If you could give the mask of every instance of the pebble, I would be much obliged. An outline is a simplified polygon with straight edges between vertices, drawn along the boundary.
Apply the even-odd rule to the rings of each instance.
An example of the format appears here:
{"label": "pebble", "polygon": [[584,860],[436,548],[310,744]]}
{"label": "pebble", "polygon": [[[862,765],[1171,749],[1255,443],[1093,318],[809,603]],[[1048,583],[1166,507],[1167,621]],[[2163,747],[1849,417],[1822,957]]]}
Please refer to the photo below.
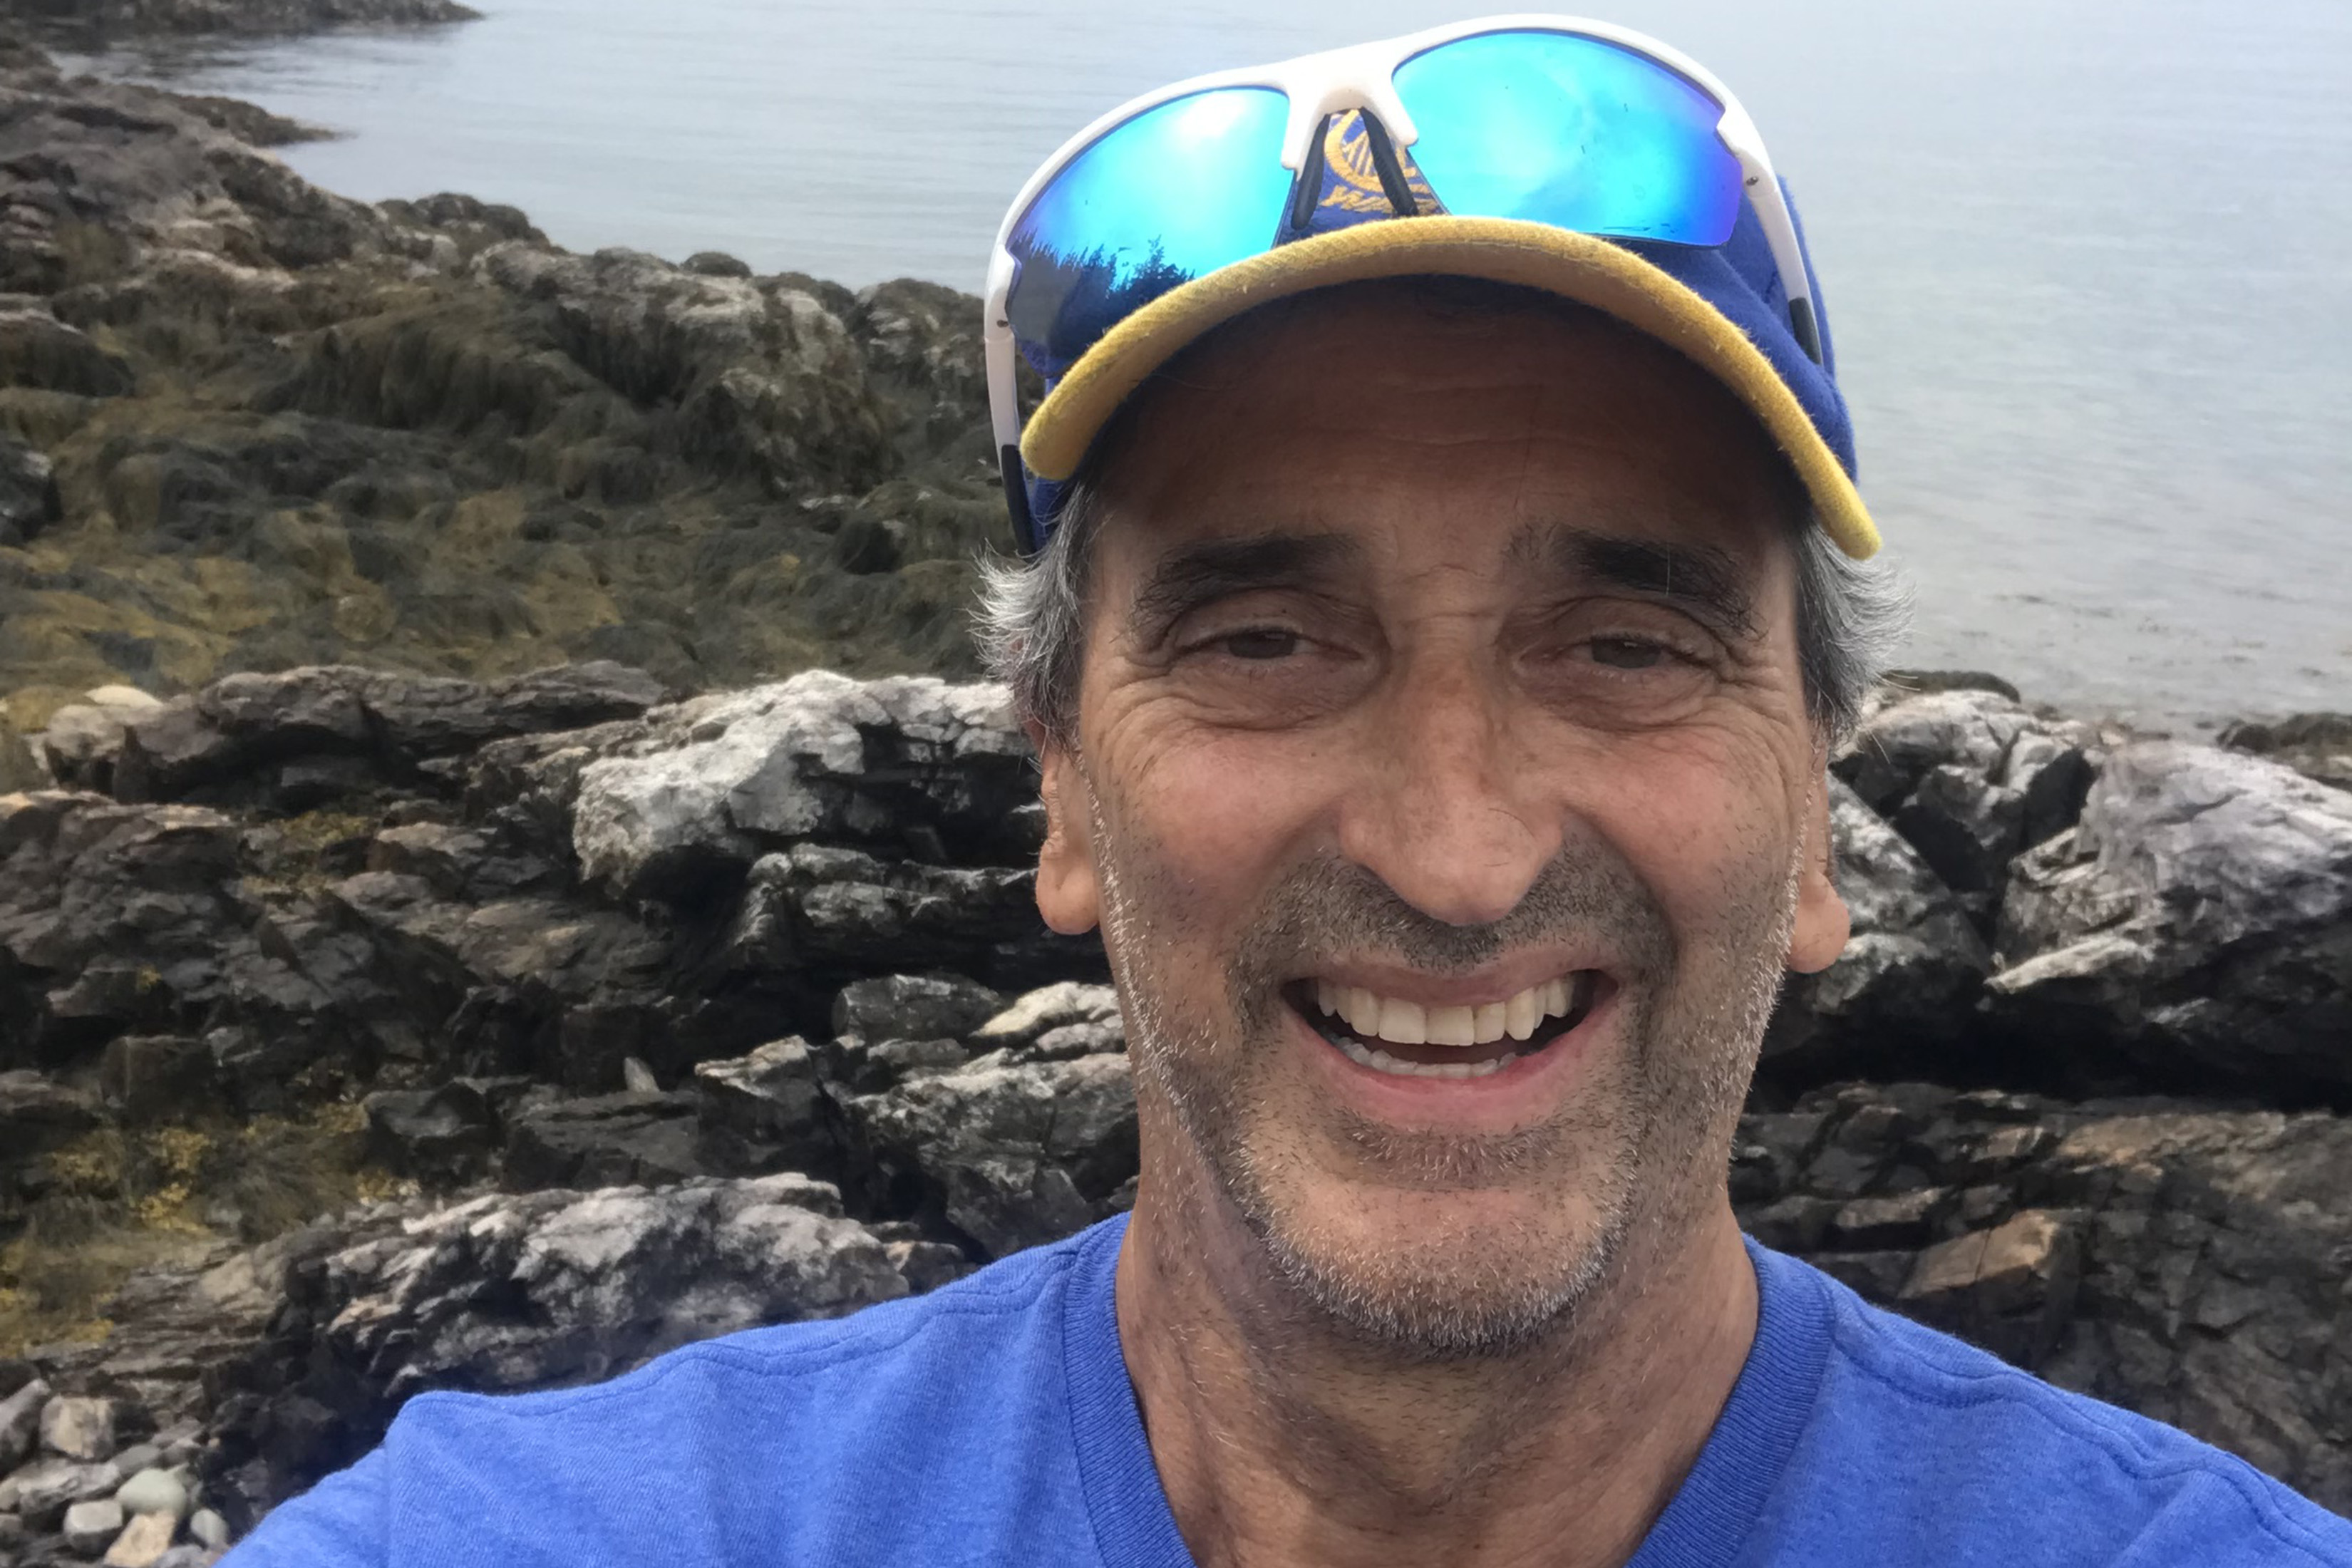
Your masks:
{"label": "pebble", "polygon": [[105,1568],[152,1568],[171,1548],[178,1523],[175,1515],[164,1512],[142,1512],[131,1519],[116,1538],[102,1561]]}
{"label": "pebble", "polygon": [[134,1476],[141,1471],[162,1465],[164,1457],[162,1450],[152,1443],[142,1443],[123,1449],[113,1457],[118,1469],[126,1477]]}
{"label": "pebble", "polygon": [[110,1498],[77,1502],[66,1510],[61,1531],[69,1549],[84,1556],[96,1556],[109,1546],[121,1531],[125,1523],[122,1508]]}
{"label": "pebble", "polygon": [[189,1535],[205,1548],[216,1552],[225,1550],[229,1542],[230,1531],[223,1516],[210,1509],[200,1509],[188,1521]]}
{"label": "pebble", "polygon": [[40,1439],[45,1448],[72,1459],[92,1462],[111,1458],[117,1448],[114,1406],[110,1399],[61,1395],[47,1400],[40,1417]]}
{"label": "pebble", "polygon": [[148,1468],[134,1473],[114,1495],[128,1514],[140,1515],[153,1513],[168,1514],[175,1521],[187,1512],[191,1500],[184,1484],[175,1474],[161,1468]]}

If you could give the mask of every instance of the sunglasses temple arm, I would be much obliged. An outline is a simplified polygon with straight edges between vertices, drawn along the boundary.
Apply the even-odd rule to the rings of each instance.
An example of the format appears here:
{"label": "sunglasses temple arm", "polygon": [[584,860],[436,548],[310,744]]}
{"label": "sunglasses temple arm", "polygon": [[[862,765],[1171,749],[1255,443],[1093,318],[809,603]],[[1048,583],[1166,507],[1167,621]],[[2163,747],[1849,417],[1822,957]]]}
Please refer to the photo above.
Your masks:
{"label": "sunglasses temple arm", "polygon": [[992,436],[1016,549],[1024,555],[1034,554],[1044,543],[1030,507],[1025,469],[1019,449],[1020,420],[1016,353],[1005,308],[1011,276],[1011,258],[1000,250],[998,264],[992,265],[983,319],[983,353],[990,401]]}

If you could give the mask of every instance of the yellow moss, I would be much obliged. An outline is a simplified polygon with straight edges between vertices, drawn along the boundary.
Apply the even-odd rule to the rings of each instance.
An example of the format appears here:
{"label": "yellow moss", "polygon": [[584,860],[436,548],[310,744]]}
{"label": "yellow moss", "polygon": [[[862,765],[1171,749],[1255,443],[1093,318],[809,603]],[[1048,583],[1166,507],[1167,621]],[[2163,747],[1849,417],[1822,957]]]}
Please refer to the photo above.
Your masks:
{"label": "yellow moss", "polygon": [[205,1132],[191,1127],[173,1126],[158,1129],[148,1136],[147,1142],[162,1170],[176,1184],[182,1184],[196,1176],[215,1146],[215,1140]]}
{"label": "yellow moss", "polygon": [[360,1202],[373,1203],[417,1196],[422,1189],[415,1179],[394,1176],[387,1172],[367,1171],[362,1173],[355,1183],[355,1194]]}

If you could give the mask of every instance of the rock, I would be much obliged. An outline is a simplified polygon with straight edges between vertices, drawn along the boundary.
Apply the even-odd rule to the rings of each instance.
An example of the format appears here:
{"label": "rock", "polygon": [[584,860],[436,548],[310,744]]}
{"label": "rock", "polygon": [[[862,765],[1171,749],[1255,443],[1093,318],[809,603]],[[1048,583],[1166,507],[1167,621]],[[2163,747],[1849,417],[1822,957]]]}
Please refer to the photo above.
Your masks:
{"label": "rock", "polygon": [[2275,722],[2239,722],[2224,728],[2216,739],[2219,745],[2269,757],[2292,767],[2318,781],[2342,789],[2352,789],[2352,714],[2315,712],[2298,714]]}
{"label": "rock", "polygon": [[60,321],[47,310],[0,308],[0,384],[35,388],[90,397],[115,397],[131,390],[134,378],[129,364],[119,356],[103,350],[85,333]]}
{"label": "rock", "polygon": [[1928,867],[1958,895],[1972,918],[1989,933],[2010,858],[2074,823],[2101,752],[2098,736],[2086,726],[2042,719],[2010,696],[1986,690],[1944,689],[1897,700],[1871,714],[1832,763],[1832,771],[1916,849]]}
{"label": "rock", "polygon": [[223,1412],[222,1462],[256,1507],[265,1507],[359,1456],[410,1394],[430,1386],[510,1392],[612,1376],[683,1342],[765,1323],[832,1316],[908,1291],[877,1237],[841,1214],[835,1189],[785,1173],[743,1181],[693,1181],[668,1187],[485,1196],[450,1208],[376,1211],[347,1222],[348,1244],[302,1268],[291,1281],[292,1308],[272,1321],[269,1339],[221,1379],[234,1393]]}
{"label": "rock", "polygon": [[127,1122],[141,1123],[182,1119],[213,1102],[217,1076],[216,1062],[205,1040],[184,1035],[121,1036],[109,1042],[100,1059],[100,1079],[102,1099],[110,1110]]}
{"label": "rock", "polygon": [[229,7],[206,0],[54,0],[26,18],[80,48],[99,48],[131,38],[184,36],[301,34],[346,26],[407,26],[452,23],[478,18],[480,14],[453,0],[252,0]]}
{"label": "rock", "polygon": [[45,1449],[73,1460],[98,1461],[110,1458],[118,1449],[115,1406],[110,1399],[58,1395],[48,1400],[43,1407],[40,1422],[40,1442]]}
{"label": "rock", "polygon": [[49,458],[13,436],[0,434],[0,548],[25,546],[62,517],[62,504]]}
{"label": "rock", "polygon": [[363,1105],[368,1117],[371,1155],[392,1171],[435,1184],[456,1185],[484,1172],[498,1146],[498,1120],[490,1099],[478,1083],[459,1079],[430,1089],[381,1091],[368,1096]]}
{"label": "rock", "polygon": [[189,1517],[187,1523],[188,1533],[197,1544],[210,1551],[225,1551],[229,1543],[229,1530],[221,1515],[210,1509],[200,1509]]}
{"label": "rock", "polygon": [[833,1024],[836,1035],[858,1035],[872,1038],[923,1038],[963,1037],[1000,1012],[1003,999],[995,992],[958,976],[893,975],[852,983],[842,990],[833,1006]]}
{"label": "rock", "polygon": [[[158,1468],[163,1458],[160,1447],[151,1442],[140,1442],[120,1449],[111,1458],[119,1473],[126,1477],[133,1477],[142,1470]],[[126,1511],[134,1513],[140,1510],[126,1504]]]}
{"label": "rock", "polygon": [[912,1077],[885,1093],[849,1100],[845,1110],[884,1172],[914,1176],[931,1192],[944,1217],[992,1257],[1066,1236],[1130,1203],[1138,1160],[1132,1083],[1125,1056],[1094,1055],[1060,1062],[1013,1065],[990,1055],[949,1072]]}
{"label": "rock", "polygon": [[706,250],[690,255],[681,265],[685,271],[705,277],[747,279],[752,276],[751,267],[730,254],[714,250]]}
{"label": "rock", "polygon": [[1115,988],[1105,984],[1064,981],[1029,991],[971,1031],[972,1043],[983,1051],[1028,1045],[1053,1030],[1073,1024],[1116,1025],[1122,1018]]}
{"label": "rock", "polygon": [[37,1377],[20,1386],[0,1401],[0,1477],[5,1477],[33,1453],[39,1436],[41,1413],[51,1394],[49,1384]]}
{"label": "rock", "polygon": [[111,1464],[56,1458],[37,1460],[16,1470],[7,1479],[16,1489],[16,1510],[34,1531],[54,1531],[69,1506],[89,1500],[109,1499],[121,1479]]}
{"label": "rock", "polygon": [[1885,1071],[1899,1077],[1941,1075],[1960,1068],[1972,1011],[1991,962],[1960,903],[1905,841],[1842,782],[1832,779],[1830,807],[1834,879],[1853,918],[1853,933],[1840,960],[1819,974],[1790,976],[1764,1044],[1765,1073],[1776,1082]]}
{"label": "rock", "polygon": [[2177,1100],[2075,1104],[2013,1094],[1894,1083],[1815,1091],[1787,1110],[1744,1116],[1735,1148],[1732,1193],[1744,1226],[1764,1242],[1801,1255],[1882,1304],[1958,1332],[2054,1381],[2174,1424],[2231,1450],[2338,1510],[2352,1503],[2352,1456],[2332,1436],[2352,1420],[2352,1390],[2332,1373],[2345,1289],[2352,1280],[2352,1211],[2340,1202],[2341,1173],[2352,1160],[2352,1117],[2219,1110]]}
{"label": "rock", "polygon": [[1032,984],[1055,974],[1100,969],[1099,943],[1050,932],[1035,910],[1034,868],[966,868],[885,860],[853,849],[805,843],[753,863],[730,941],[737,962],[748,968],[854,972],[886,953],[898,963],[956,969],[999,984]]}
{"label": "rock", "polygon": [[950,1071],[966,1064],[973,1054],[959,1041],[944,1038],[919,1039],[893,1038],[873,1041],[854,1035],[837,1037],[824,1049],[829,1083],[853,1094],[872,1094],[887,1090],[912,1077]]}
{"label": "rock", "polygon": [[1028,772],[1029,747],[999,686],[956,687],[929,677],[859,683],[825,671],[813,671],[777,685],[689,701],[650,715],[642,728],[602,742],[600,756],[577,768],[572,844],[583,873],[618,889],[653,889],[715,858],[747,866],[766,847],[808,839],[919,841],[981,855],[1019,849],[1004,840],[1007,816],[1034,794]]}
{"label": "rock", "polygon": [[179,1524],[177,1512],[156,1511],[134,1514],[107,1551],[102,1561],[106,1568],[152,1568],[171,1547]]}
{"label": "rock", "polygon": [[635,1057],[629,1057],[623,1059],[622,1068],[625,1091],[641,1094],[656,1094],[661,1092],[659,1084],[649,1066]]}
{"label": "rock", "polygon": [[612,1186],[638,1183],[668,1183],[705,1173],[697,1152],[696,1095],[625,1092],[525,1106],[510,1119],[501,1169],[502,1183],[510,1189]]}
{"label": "rock", "polygon": [[2118,749],[2087,798],[2079,827],[2021,858],[2003,905],[1999,945],[2010,961],[1989,983],[1988,1005],[2000,1025],[2042,1051],[2101,1050],[2130,1062],[2144,1082],[2176,1088],[2262,1086],[2271,1093],[2339,1091],[2352,1078],[2352,798],[2268,761],[2200,746],[2151,741]]}
{"label": "rock", "polygon": [[68,1549],[86,1557],[95,1557],[106,1550],[125,1527],[123,1510],[110,1498],[74,1502],[64,1512],[61,1531]]}
{"label": "rock", "polygon": [[698,1064],[694,1072],[698,1159],[709,1169],[738,1176],[789,1170],[824,1173],[837,1167],[842,1152],[839,1134],[820,1085],[818,1066],[805,1041],[795,1036],[766,1045],[742,1058]]}

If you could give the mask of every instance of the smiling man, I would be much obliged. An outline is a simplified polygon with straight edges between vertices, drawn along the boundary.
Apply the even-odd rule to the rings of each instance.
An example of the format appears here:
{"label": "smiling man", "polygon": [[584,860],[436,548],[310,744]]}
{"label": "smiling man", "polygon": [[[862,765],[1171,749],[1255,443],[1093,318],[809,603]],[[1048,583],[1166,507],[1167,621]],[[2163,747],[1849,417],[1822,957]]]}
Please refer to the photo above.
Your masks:
{"label": "smiling man", "polygon": [[[1829,875],[1826,759],[1867,689],[1889,616],[1815,282],[1782,190],[1745,114],[1695,65],[1630,34],[1519,17],[1180,86],[1107,116],[1042,168],[1006,220],[988,300],[991,385],[1022,561],[992,579],[986,638],[1039,745],[1048,818],[1037,901],[1055,929],[1101,932],[1125,1010],[1139,1112],[1141,1171],[1133,1214],[914,1300],[687,1348],[604,1387],[500,1401],[435,1393],[410,1401],[381,1450],[268,1520],[235,1564],[1375,1565],[2352,1568],[2352,1529],[2232,1458],[1872,1309],[1824,1276],[1744,1240],[1727,1197],[1728,1148],[1780,976],[1833,962],[1848,921]],[[1049,384],[1023,421],[1015,355]]]}

